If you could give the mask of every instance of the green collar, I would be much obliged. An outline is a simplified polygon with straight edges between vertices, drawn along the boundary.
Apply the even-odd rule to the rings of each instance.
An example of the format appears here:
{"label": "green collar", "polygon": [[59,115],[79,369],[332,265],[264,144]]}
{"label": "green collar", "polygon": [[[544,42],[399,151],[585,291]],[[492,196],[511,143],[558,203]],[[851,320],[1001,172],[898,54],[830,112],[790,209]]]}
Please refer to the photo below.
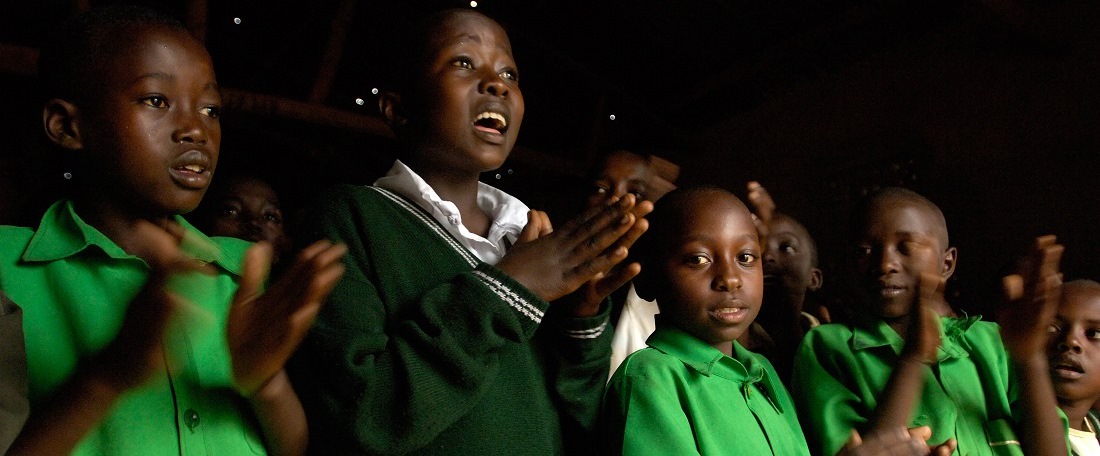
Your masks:
{"label": "green collar", "polygon": [[[141,259],[122,250],[118,245],[97,229],[84,221],[75,211],[71,200],[63,200],[54,203],[46,212],[23,254],[21,260],[29,262],[47,262],[67,258],[94,247],[111,258],[120,259]],[[198,260],[216,265],[235,275],[240,275],[240,266],[238,262],[226,260],[220,249],[191,249],[181,245],[185,253]],[[202,233],[177,214],[172,218],[191,234],[197,235],[201,243],[216,245],[214,241]]]}
{"label": "green collar", "polygon": [[[895,354],[900,354],[904,346],[904,342],[900,335],[884,321],[875,319],[861,321],[853,325],[852,331],[851,346],[854,351],[864,350],[879,347],[891,347]],[[973,324],[981,320],[981,316],[967,316],[961,317],[943,317],[939,318],[940,328],[941,346],[938,353],[937,361],[943,361],[950,358],[965,358],[970,355],[958,342],[965,334]]]}

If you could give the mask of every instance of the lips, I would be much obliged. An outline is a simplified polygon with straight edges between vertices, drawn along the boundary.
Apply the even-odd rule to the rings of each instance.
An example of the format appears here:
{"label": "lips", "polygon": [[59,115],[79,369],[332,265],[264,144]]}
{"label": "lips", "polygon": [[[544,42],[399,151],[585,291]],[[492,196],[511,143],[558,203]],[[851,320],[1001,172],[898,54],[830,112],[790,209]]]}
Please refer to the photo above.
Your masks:
{"label": "lips", "polygon": [[210,182],[212,175],[212,167],[211,160],[208,154],[200,150],[189,150],[178,157],[171,165],[169,172],[175,182],[180,186],[187,189],[200,190],[207,188]]}
{"label": "lips", "polygon": [[749,317],[749,307],[739,302],[735,302],[725,304],[711,309],[708,313],[713,319],[726,324],[738,324],[746,321]]}
{"label": "lips", "polygon": [[1070,380],[1078,379],[1084,376],[1085,372],[1078,360],[1069,355],[1063,355],[1055,358],[1051,359],[1050,364],[1052,375],[1055,379]]}
{"label": "lips", "polygon": [[899,296],[905,293],[908,289],[908,287],[902,284],[887,282],[879,282],[878,288],[881,296],[885,298],[891,298]]}
{"label": "lips", "polygon": [[475,133],[482,139],[489,143],[498,145],[504,143],[505,139],[505,135],[509,129],[512,122],[510,117],[509,110],[505,105],[497,102],[490,102],[481,105],[475,110],[473,118],[473,125]]}

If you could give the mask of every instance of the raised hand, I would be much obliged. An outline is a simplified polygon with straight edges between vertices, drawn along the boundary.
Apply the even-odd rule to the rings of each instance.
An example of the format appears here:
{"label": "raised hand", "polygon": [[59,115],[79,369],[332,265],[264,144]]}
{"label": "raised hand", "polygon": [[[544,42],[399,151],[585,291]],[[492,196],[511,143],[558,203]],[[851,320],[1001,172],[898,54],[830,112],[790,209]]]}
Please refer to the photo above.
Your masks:
{"label": "raised hand", "polygon": [[1047,330],[1057,312],[1060,296],[1062,277],[1059,271],[1059,265],[1064,247],[1058,244],[1055,236],[1049,235],[1036,238],[1032,251],[1022,264],[1018,273],[1004,277],[1002,283],[1005,296],[1005,303],[998,312],[998,321],[1001,326],[1002,336],[1010,355],[1015,359],[1022,359],[1032,356],[1040,356],[1045,352],[1048,336]]}
{"label": "raised hand", "polygon": [[250,397],[271,379],[281,372],[286,361],[307,333],[323,303],[344,272],[344,267],[340,260],[347,251],[346,246],[321,240],[305,248],[275,284],[261,294],[262,285],[267,278],[273,253],[269,243],[260,242],[250,248],[245,255],[241,284],[234,298],[229,316],[227,334],[236,385],[244,397]]}
{"label": "raised hand", "polygon": [[608,273],[627,256],[628,250],[649,225],[642,217],[652,211],[652,203],[645,201],[636,204],[634,196],[628,195],[591,209],[558,230],[547,230],[540,221],[536,227],[531,226],[532,218],[529,214],[529,225],[520,236],[520,240],[496,266],[544,300],[553,301],[574,292],[590,281],[595,280],[583,295],[572,301],[579,308],[588,308],[594,298],[597,305],[608,294],[637,274],[638,267],[632,265],[621,270],[625,272]]}
{"label": "raised hand", "polygon": [[174,311],[192,305],[169,291],[167,287],[169,277],[174,274],[189,272],[209,272],[209,269],[183,255],[178,247],[184,235],[183,228],[171,223],[166,230],[142,219],[134,228],[134,235],[143,241],[136,243],[142,249],[133,253],[146,261],[152,271],[143,288],[130,303],[120,329],[114,340],[98,353],[89,365],[98,378],[106,382],[119,393],[144,383],[155,373],[164,369],[165,356],[163,343],[165,330]]}
{"label": "raised hand", "polygon": [[931,436],[931,429],[926,426],[912,428],[907,430],[903,427],[898,427],[882,432],[872,433],[864,440],[857,431],[853,430],[849,440],[838,454],[838,456],[920,456],[937,455],[948,456],[953,452],[957,445],[955,440],[951,439],[944,443],[931,448],[927,445],[927,441]]}
{"label": "raised hand", "polygon": [[920,281],[920,298],[914,302],[909,317],[905,346],[902,351],[902,358],[908,357],[924,364],[934,364],[937,359],[937,352],[942,342],[940,338],[939,323],[940,313],[935,309],[942,309],[946,307],[943,296],[945,285],[945,277],[933,274],[922,274]]}
{"label": "raised hand", "polygon": [[754,223],[756,227],[762,245],[766,245],[766,239],[769,233],[768,226],[776,210],[776,206],[773,199],[764,187],[758,181],[751,181],[747,183],[748,195],[748,201],[751,208]]}

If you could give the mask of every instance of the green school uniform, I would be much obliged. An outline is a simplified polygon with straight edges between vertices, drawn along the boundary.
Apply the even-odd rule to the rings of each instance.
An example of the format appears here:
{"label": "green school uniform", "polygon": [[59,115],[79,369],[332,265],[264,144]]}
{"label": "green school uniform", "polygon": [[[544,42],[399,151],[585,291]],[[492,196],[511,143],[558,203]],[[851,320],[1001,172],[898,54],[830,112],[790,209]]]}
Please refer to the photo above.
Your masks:
{"label": "green school uniform", "polygon": [[[939,444],[951,437],[958,441],[958,455],[1019,455],[1023,453],[1015,434],[1012,405],[1018,394],[1015,377],[996,323],[980,321],[980,317],[959,318],[943,317],[941,321],[942,346],[939,351],[937,364],[927,371],[922,395],[908,424],[912,427],[927,425],[932,429],[931,443]],[[853,326],[828,324],[815,328],[807,334],[796,356],[792,390],[811,447],[816,454],[834,455],[849,438],[852,429],[861,430],[871,417],[904,345],[902,338],[883,321]]]}
{"label": "green school uniform", "polygon": [[726,356],[715,348],[679,329],[658,321],[658,328],[647,341],[649,347],[630,355],[611,378],[604,401],[603,416],[608,453],[636,455],[808,455],[809,451],[791,399],[771,365],[763,356],[750,352],[735,342],[733,357]]}
{"label": "green school uniform", "polygon": [[323,197],[308,217],[314,231],[304,239],[327,237],[347,244],[346,271],[288,368],[309,418],[313,454],[588,454],[591,450],[591,435],[608,371],[611,333],[607,329],[608,310],[592,318],[571,318],[493,266],[480,261],[420,207],[396,193],[376,187],[339,186]]}
{"label": "green school uniform", "polygon": [[[172,279],[172,286],[198,310],[180,311],[167,332],[166,351],[171,362],[168,371],[157,374],[147,383],[122,395],[107,415],[79,444],[73,455],[233,455],[266,454],[251,412],[244,399],[234,392],[225,329],[229,305],[238,284],[239,260],[248,244],[234,239],[216,238],[224,260],[205,255],[194,255],[200,260],[212,262],[218,272],[213,276],[194,274]],[[24,326],[31,407],[48,397],[76,371],[79,363],[103,349],[117,334],[129,304],[143,286],[150,270],[144,261],[129,254],[77,215],[71,202],[63,201],[50,206],[36,231],[29,228],[0,226],[0,289],[24,310]],[[175,220],[192,232],[203,236],[179,216]]]}

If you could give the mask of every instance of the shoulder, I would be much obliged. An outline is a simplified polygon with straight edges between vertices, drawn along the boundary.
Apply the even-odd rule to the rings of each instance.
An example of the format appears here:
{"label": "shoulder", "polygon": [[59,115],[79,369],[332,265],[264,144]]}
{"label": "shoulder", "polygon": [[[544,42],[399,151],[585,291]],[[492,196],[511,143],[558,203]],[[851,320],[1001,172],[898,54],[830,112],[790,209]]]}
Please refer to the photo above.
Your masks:
{"label": "shoulder", "polygon": [[668,376],[670,373],[682,371],[685,367],[682,361],[673,356],[651,347],[646,347],[631,354],[625,359],[616,372],[614,376],[631,377],[644,377],[648,378]]}
{"label": "shoulder", "polygon": [[846,324],[832,323],[828,323],[813,328],[805,334],[802,344],[803,346],[818,347],[848,347],[850,341],[855,334],[856,329]]}

